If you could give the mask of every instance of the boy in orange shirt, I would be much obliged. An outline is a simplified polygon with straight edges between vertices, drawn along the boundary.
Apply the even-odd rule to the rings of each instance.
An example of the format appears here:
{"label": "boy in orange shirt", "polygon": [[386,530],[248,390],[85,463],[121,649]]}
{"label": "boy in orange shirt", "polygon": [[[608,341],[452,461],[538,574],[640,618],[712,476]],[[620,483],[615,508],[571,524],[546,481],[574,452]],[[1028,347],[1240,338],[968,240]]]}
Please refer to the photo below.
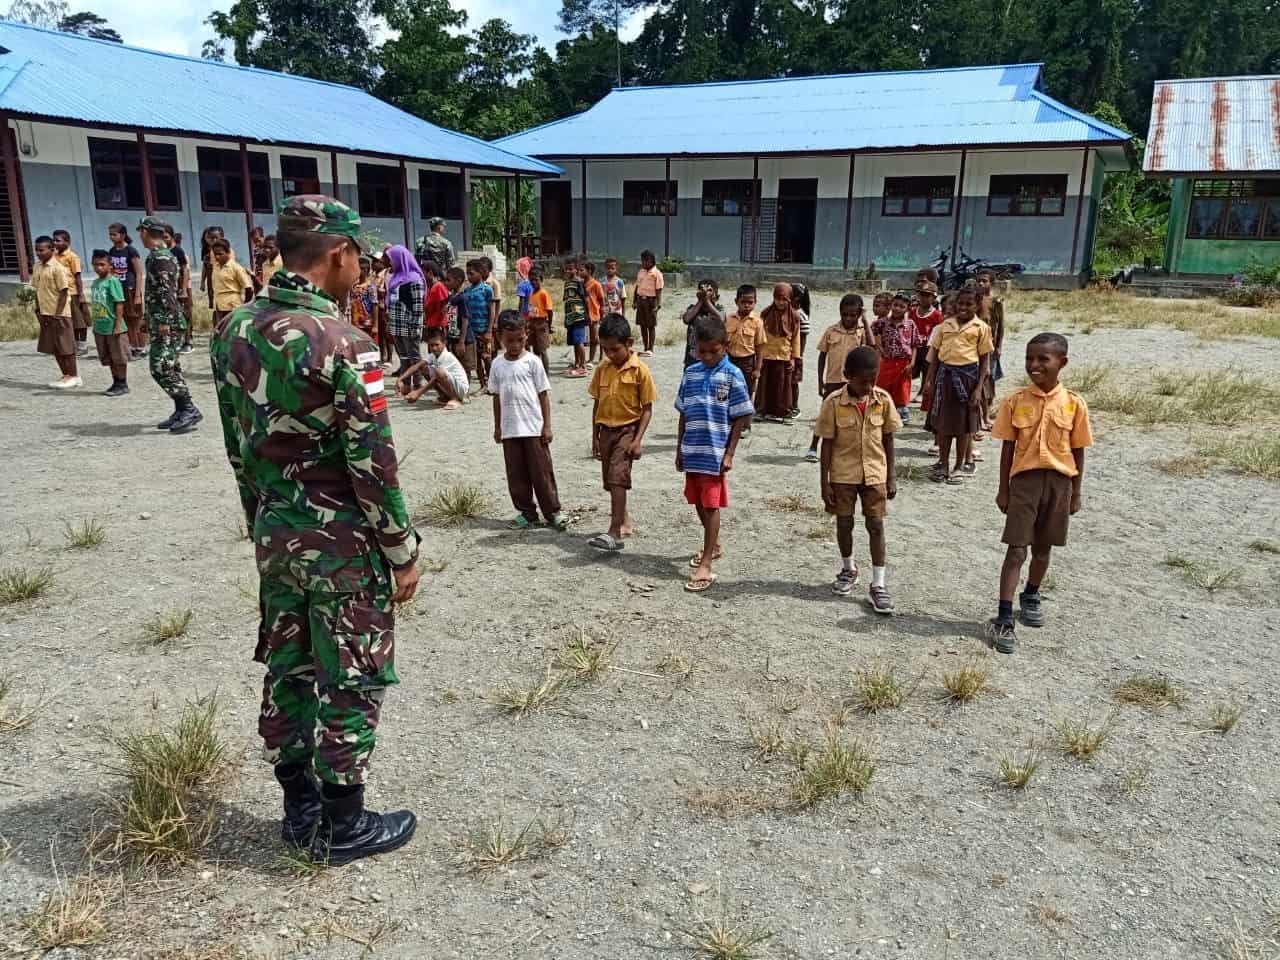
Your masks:
{"label": "boy in orange shirt", "polygon": [[529,282],[532,288],[528,301],[528,312],[527,321],[529,350],[540,359],[545,370],[549,373],[549,359],[550,331],[553,318],[553,302],[550,294],[543,285],[543,270],[535,266],[529,270]]}
{"label": "boy in orange shirt", "polygon": [[1003,441],[997,505],[1006,518],[1002,540],[1008,547],[1001,571],[999,611],[987,626],[998,652],[1013,654],[1016,642],[1012,604],[1029,545],[1032,556],[1027,582],[1019,598],[1020,618],[1027,627],[1041,627],[1044,622],[1039,588],[1049,568],[1051,547],[1066,545],[1070,517],[1079,511],[1086,448],[1093,444],[1087,407],[1081,396],[1060,386],[1059,375],[1068,362],[1068,340],[1057,333],[1043,333],[1031,338],[1026,349],[1026,370],[1032,385],[1018,390],[1003,401],[993,428],[993,436]]}
{"label": "boy in orange shirt", "polygon": [[603,359],[600,338],[600,330],[605,298],[604,286],[595,277],[595,267],[593,262],[585,261],[581,265],[585,287],[589,326],[589,334],[587,364],[589,370],[598,359]]}

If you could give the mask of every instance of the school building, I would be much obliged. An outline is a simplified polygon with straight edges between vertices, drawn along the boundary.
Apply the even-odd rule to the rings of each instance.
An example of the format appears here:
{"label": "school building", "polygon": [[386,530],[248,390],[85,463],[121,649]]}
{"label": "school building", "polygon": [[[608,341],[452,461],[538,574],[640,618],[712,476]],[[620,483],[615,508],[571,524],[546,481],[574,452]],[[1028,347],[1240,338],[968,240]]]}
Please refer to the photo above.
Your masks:
{"label": "school building", "polygon": [[563,166],[563,176],[539,181],[541,254],[573,251],[636,260],[642,247],[687,260],[693,273],[741,275],[764,265],[788,264],[796,276],[848,273],[874,263],[880,274],[913,271],[948,247],[993,261],[1021,262],[1032,282],[1072,284],[1089,275],[1099,203],[1106,172],[1130,169],[1130,135],[1049,98],[1042,90],[1042,64],[1030,64],[616,89],[586,112],[495,141],[495,145]]}
{"label": "school building", "polygon": [[221,225],[234,246],[243,251],[255,224],[273,232],[277,207],[284,198],[299,193],[330,193],[359,210],[370,233],[388,243],[409,242],[425,233],[431,216],[443,216],[454,245],[465,249],[469,240],[469,182],[474,176],[537,177],[559,175],[557,167],[428,123],[354,88],[306,78],[175,55],[0,21],[0,115],[5,133],[0,139],[0,284],[28,279],[32,237],[66,228],[87,266],[90,249],[109,246],[108,225],[118,221],[133,229],[144,214],[159,214],[183,234],[187,250],[196,249],[206,226]]}
{"label": "school building", "polygon": [[1155,84],[1148,140],[1143,165],[1145,175],[1172,179],[1171,201],[1164,268],[1173,276],[1235,275],[1254,261],[1274,263],[1280,260],[1280,76],[1164,80]]}

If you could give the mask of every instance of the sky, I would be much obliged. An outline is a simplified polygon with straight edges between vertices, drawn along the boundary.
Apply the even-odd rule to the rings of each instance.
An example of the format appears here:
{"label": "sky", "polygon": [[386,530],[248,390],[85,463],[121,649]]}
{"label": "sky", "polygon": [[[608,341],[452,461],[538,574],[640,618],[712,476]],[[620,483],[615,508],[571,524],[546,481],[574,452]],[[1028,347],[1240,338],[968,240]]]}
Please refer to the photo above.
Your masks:
{"label": "sky", "polygon": [[[146,5],[145,15],[139,16],[139,0],[86,0],[82,3],[72,0],[71,9],[91,9],[107,19],[128,44],[198,57],[204,41],[213,35],[203,21],[213,9],[227,10],[233,0],[176,0]],[[521,0],[517,4],[507,0],[452,0],[453,7],[467,10],[472,28],[493,17],[504,17],[519,32],[533,34],[541,45],[550,50],[565,36],[556,29],[560,0]],[[623,32],[625,40],[639,33],[642,17],[636,16]]]}

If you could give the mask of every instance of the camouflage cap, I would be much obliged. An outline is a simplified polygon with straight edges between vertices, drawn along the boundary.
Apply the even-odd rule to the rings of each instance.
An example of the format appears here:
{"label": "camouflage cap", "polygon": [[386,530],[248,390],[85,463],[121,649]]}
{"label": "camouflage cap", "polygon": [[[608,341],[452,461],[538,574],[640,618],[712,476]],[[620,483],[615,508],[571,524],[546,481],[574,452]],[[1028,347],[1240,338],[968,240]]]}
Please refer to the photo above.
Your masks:
{"label": "camouflage cap", "polygon": [[147,216],[142,219],[139,223],[137,229],[141,231],[162,231],[170,233],[174,232],[169,223],[157,217]]}
{"label": "camouflage cap", "polygon": [[279,209],[277,217],[277,232],[303,231],[345,237],[353,241],[362,253],[369,253],[369,248],[361,234],[362,222],[358,213],[347,205],[331,197],[318,194],[292,196],[286,199]]}

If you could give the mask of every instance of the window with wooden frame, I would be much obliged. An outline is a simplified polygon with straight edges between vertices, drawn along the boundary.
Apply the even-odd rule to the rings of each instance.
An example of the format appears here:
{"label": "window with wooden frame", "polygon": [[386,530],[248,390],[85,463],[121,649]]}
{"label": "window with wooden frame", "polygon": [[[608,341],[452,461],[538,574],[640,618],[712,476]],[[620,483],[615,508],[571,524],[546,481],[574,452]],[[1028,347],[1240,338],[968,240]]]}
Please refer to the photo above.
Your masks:
{"label": "window with wooden frame", "polygon": [[913,177],[887,177],[884,182],[882,206],[882,215],[888,217],[911,217],[950,216],[953,211],[955,176],[917,176]]}
{"label": "window with wooden frame", "polygon": [[623,214],[631,216],[664,216],[669,202],[669,216],[677,216],[678,181],[667,182],[654,180],[652,181],[623,181]]}
{"label": "window with wooden frame", "polygon": [[1068,179],[1066,174],[1037,174],[1033,175],[1000,175],[990,177],[987,214],[991,216],[1062,216],[1065,212],[1065,203]]}
{"label": "window with wooden frame", "polygon": [[1197,180],[1193,182],[1186,236],[1193,239],[1280,240],[1280,178],[1261,178],[1246,180]]}
{"label": "window with wooden frame", "polygon": [[[243,171],[240,150],[198,147],[197,154],[202,210],[209,212],[244,212]],[[266,153],[251,151],[247,154],[249,172],[251,201],[254,212],[269,213],[273,211],[268,159]]]}
{"label": "window with wooden frame", "polygon": [[364,217],[401,218],[405,212],[401,172],[398,167],[375,164],[357,163],[357,188],[360,214]]}
{"label": "window with wooden frame", "polygon": [[282,154],[280,158],[283,193],[285,197],[306,194],[321,194],[317,158]]}
{"label": "window with wooden frame", "polygon": [[760,182],[749,179],[702,180],[702,216],[714,216],[739,217],[751,215],[754,196],[758,195]]}
{"label": "window with wooden frame", "polygon": [[[145,209],[141,152],[136,140],[121,140],[89,137],[88,142],[96,209]],[[171,144],[147,143],[147,150],[157,210],[176,211],[182,209],[176,147]]]}
{"label": "window with wooden frame", "polygon": [[425,219],[436,216],[449,220],[463,220],[464,187],[462,174],[458,173],[430,170],[419,170],[420,216]]}

